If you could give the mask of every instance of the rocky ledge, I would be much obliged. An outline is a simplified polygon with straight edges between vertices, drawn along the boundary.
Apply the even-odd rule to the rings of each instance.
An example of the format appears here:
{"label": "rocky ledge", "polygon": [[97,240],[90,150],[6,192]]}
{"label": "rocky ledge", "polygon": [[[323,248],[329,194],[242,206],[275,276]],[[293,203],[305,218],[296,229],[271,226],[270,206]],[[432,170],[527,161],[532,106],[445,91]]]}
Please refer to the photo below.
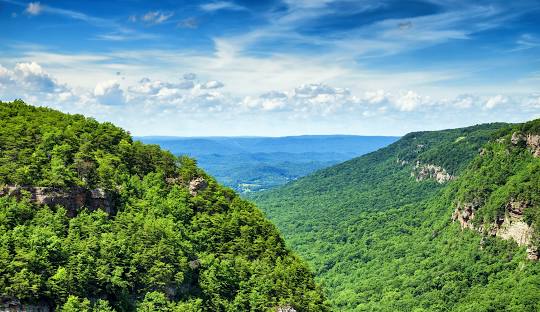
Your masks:
{"label": "rocky ledge", "polygon": [[527,147],[535,157],[540,157],[540,135],[532,134],[525,134],[518,132],[514,132],[511,137],[511,143],[514,145],[518,146],[523,145]]}
{"label": "rocky ledge", "polygon": [[455,179],[455,176],[450,174],[443,168],[439,166],[432,164],[423,164],[418,161],[414,167],[412,173],[411,171],[411,176],[415,178],[417,182],[430,179],[435,181],[440,184],[443,184],[447,182]]}
{"label": "rocky ledge", "polygon": [[15,299],[4,299],[0,301],[0,312],[49,312],[54,311],[47,304],[43,302],[31,304],[22,304],[19,300]]}
{"label": "rocky ledge", "polygon": [[83,207],[91,211],[101,209],[109,214],[113,215],[116,213],[114,200],[114,196],[102,189],[95,189],[91,190],[79,187],[62,188],[48,187],[12,186],[0,187],[0,196],[14,196],[18,198],[26,196],[33,202],[40,205],[45,205],[52,206],[59,205],[64,207],[67,211],[70,218],[78,214]]}
{"label": "rocky ledge", "polygon": [[480,207],[480,203],[458,203],[452,217],[453,222],[459,222],[462,229],[471,229],[507,240],[512,239],[520,246],[527,246],[528,259],[533,260],[539,260],[540,256],[540,250],[531,244],[531,240],[534,232],[533,228],[524,221],[523,216],[524,210],[530,206],[528,202],[510,201],[506,206],[504,217],[500,218],[488,228],[481,226],[475,226],[472,221],[474,219],[476,210]]}

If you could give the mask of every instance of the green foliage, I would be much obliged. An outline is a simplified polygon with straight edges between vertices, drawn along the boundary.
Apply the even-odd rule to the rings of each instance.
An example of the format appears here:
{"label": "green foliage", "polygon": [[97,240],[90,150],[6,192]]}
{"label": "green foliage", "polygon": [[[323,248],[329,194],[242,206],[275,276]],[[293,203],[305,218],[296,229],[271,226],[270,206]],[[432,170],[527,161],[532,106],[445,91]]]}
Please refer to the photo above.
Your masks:
{"label": "green foliage", "polygon": [[[197,167],[195,161],[188,158],[177,159],[156,147],[132,141],[126,132],[107,123],[103,124],[77,115],[66,115],[49,109],[33,107],[17,102],[0,104],[0,183],[63,187],[76,186],[93,187],[100,186],[115,192],[119,200],[116,215],[112,216],[100,210],[93,211],[83,210],[70,219],[63,207],[37,206],[27,198],[0,197],[0,298],[15,298],[27,303],[45,302],[61,311],[266,311],[288,303],[298,311],[327,311],[321,291],[314,281],[314,276],[300,259],[287,249],[277,230],[254,205],[241,199],[231,190],[223,187]],[[203,177],[208,183],[207,188],[194,197],[188,192],[187,184],[193,177]],[[33,174],[27,177],[16,172],[19,167]]]}
{"label": "green foliage", "polygon": [[0,102],[0,172],[0,184],[36,185],[61,187],[78,185],[88,187],[100,187],[109,188],[118,183],[122,175],[135,175],[142,177],[150,172],[163,171],[168,177],[176,173],[176,159],[171,153],[163,151],[156,145],[145,145],[139,142],[134,142],[127,132],[109,123],[99,123],[95,120],[78,115],[68,115],[49,109],[30,106],[21,101],[5,103]]}
{"label": "green foliage", "polygon": [[[481,237],[480,233],[468,230],[462,231],[458,224],[451,223],[451,216],[457,202],[481,198],[485,206],[478,212],[481,220],[485,214],[492,221],[508,198],[520,198],[534,203],[525,216],[526,220],[537,220],[538,212],[537,200],[540,193],[538,158],[533,158],[530,152],[523,148],[510,146],[507,140],[516,127],[502,124],[488,124],[461,129],[408,134],[399,141],[381,150],[321,171],[277,189],[250,195],[283,233],[288,244],[305,258],[315,270],[318,281],[323,284],[330,302],[337,311],[538,311],[540,299],[540,264],[527,260],[524,246],[520,248],[512,241],[505,241],[492,237]],[[441,166],[460,178],[443,186],[431,180],[416,182],[411,173],[417,161]],[[505,137],[504,144],[496,140]]]}

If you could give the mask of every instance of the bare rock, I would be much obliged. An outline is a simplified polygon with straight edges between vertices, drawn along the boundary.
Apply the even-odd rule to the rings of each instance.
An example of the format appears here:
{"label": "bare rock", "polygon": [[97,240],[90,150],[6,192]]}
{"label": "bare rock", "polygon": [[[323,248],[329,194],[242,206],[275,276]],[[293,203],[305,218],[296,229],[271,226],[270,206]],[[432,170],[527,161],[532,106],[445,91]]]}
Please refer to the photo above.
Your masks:
{"label": "bare rock", "polygon": [[531,151],[535,157],[540,157],[540,135],[528,134],[526,138],[526,142],[527,146]]}
{"label": "bare rock", "polygon": [[525,137],[522,133],[518,132],[514,132],[511,137],[511,143],[514,145],[518,145],[525,142]]}
{"label": "bare rock", "polygon": [[524,146],[528,148],[535,157],[540,157],[540,135],[536,134],[526,134],[526,135],[518,132],[514,132],[512,135],[511,139],[511,143],[516,146]]}
{"label": "bare rock", "polygon": [[439,166],[432,164],[422,164],[419,162],[417,162],[411,174],[415,178],[417,182],[430,179],[435,180],[437,183],[442,184],[455,179],[455,176],[450,174],[443,168]]}
{"label": "bare rock", "polygon": [[189,191],[192,196],[196,196],[202,191],[208,187],[208,183],[205,179],[201,177],[197,177],[189,182]]}
{"label": "bare rock", "polygon": [[28,195],[30,201],[40,205],[54,206],[58,205],[62,206],[67,210],[70,217],[76,216],[79,211],[84,207],[91,211],[101,209],[111,215],[115,214],[115,204],[112,195],[103,189],[96,189],[90,190],[79,187],[64,188],[46,187],[10,186],[6,186],[0,189],[0,196],[13,196],[19,198]]}
{"label": "bare rock", "polygon": [[529,260],[538,261],[540,258],[540,249],[539,251],[538,247],[532,246],[528,246],[527,251],[527,257]]}
{"label": "bare rock", "polygon": [[285,306],[280,306],[276,307],[276,312],[296,312],[296,311],[292,306],[288,305],[283,305]]}
{"label": "bare rock", "polygon": [[476,229],[472,222],[475,216],[475,212],[480,205],[477,203],[458,203],[458,204],[452,216],[452,222],[458,221],[462,229],[468,228],[471,229]]}
{"label": "bare rock", "polygon": [[475,227],[472,221],[475,216],[475,211],[480,207],[480,203],[458,203],[458,204],[452,216],[452,222],[459,222],[462,229],[468,228],[507,240],[511,239],[521,246],[527,246],[528,259],[537,260],[540,258],[540,252],[537,246],[533,246],[531,242],[535,230],[523,220],[523,214],[524,210],[530,207],[530,203],[521,201],[512,200],[505,205],[506,210],[505,215],[497,220],[486,229],[484,226]]}
{"label": "bare rock", "polygon": [[0,312],[48,312],[52,311],[48,304],[44,303],[45,302],[30,304],[22,303],[17,299],[3,299],[0,303]]}

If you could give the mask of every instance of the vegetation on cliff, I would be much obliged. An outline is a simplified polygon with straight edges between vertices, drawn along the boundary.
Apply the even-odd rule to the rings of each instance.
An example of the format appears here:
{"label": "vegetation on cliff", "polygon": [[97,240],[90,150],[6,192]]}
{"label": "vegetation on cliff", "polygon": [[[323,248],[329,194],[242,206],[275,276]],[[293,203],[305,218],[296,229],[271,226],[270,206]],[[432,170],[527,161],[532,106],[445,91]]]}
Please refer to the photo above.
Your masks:
{"label": "vegetation on cliff", "polygon": [[133,141],[128,133],[109,123],[103,123],[78,115],[69,115],[48,109],[29,106],[21,101],[0,104],[0,185],[48,186],[63,189],[73,187],[98,188],[116,197],[115,215],[110,215],[101,210],[80,209],[71,219],[63,206],[39,206],[28,196],[0,196],[0,296],[2,300],[17,300],[24,303],[40,303],[65,311],[271,311],[280,306],[289,306],[299,311],[327,311],[321,292],[313,280],[313,275],[300,259],[288,250],[276,229],[254,205],[241,199],[231,190],[221,186],[197,167],[194,161],[188,158],[177,158],[155,146]]}
{"label": "vegetation on cliff", "polygon": [[[522,142],[516,145],[510,142],[512,134],[517,131],[527,134],[540,127],[540,119],[523,125],[491,124],[444,131],[411,133],[386,148],[321,171],[280,188],[251,196],[283,233],[288,244],[310,262],[335,309],[343,311],[540,311],[540,264],[527,258],[526,246],[521,247],[512,239],[502,240],[485,231],[462,229],[458,222],[452,222],[452,215],[460,201],[482,200],[476,212],[478,223],[494,224],[505,211],[508,202],[515,199],[527,202],[524,214],[528,223],[538,230],[540,159]],[[456,178],[439,181],[429,177],[418,178],[417,163],[442,169]]]}

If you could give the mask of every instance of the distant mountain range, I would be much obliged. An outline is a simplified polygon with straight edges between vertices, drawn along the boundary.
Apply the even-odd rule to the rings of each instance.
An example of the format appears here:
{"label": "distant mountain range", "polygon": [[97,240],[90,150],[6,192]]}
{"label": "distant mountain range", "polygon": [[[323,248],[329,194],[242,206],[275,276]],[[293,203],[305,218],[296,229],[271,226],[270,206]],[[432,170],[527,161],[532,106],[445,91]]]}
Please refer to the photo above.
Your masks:
{"label": "distant mountain range", "polygon": [[307,135],[305,136],[273,137],[164,137],[156,136],[135,138],[149,144],[157,144],[177,155],[187,155],[196,159],[198,164],[222,183],[240,192],[258,191],[281,185],[318,170],[381,148],[396,141],[399,137],[375,136],[331,135]]}

